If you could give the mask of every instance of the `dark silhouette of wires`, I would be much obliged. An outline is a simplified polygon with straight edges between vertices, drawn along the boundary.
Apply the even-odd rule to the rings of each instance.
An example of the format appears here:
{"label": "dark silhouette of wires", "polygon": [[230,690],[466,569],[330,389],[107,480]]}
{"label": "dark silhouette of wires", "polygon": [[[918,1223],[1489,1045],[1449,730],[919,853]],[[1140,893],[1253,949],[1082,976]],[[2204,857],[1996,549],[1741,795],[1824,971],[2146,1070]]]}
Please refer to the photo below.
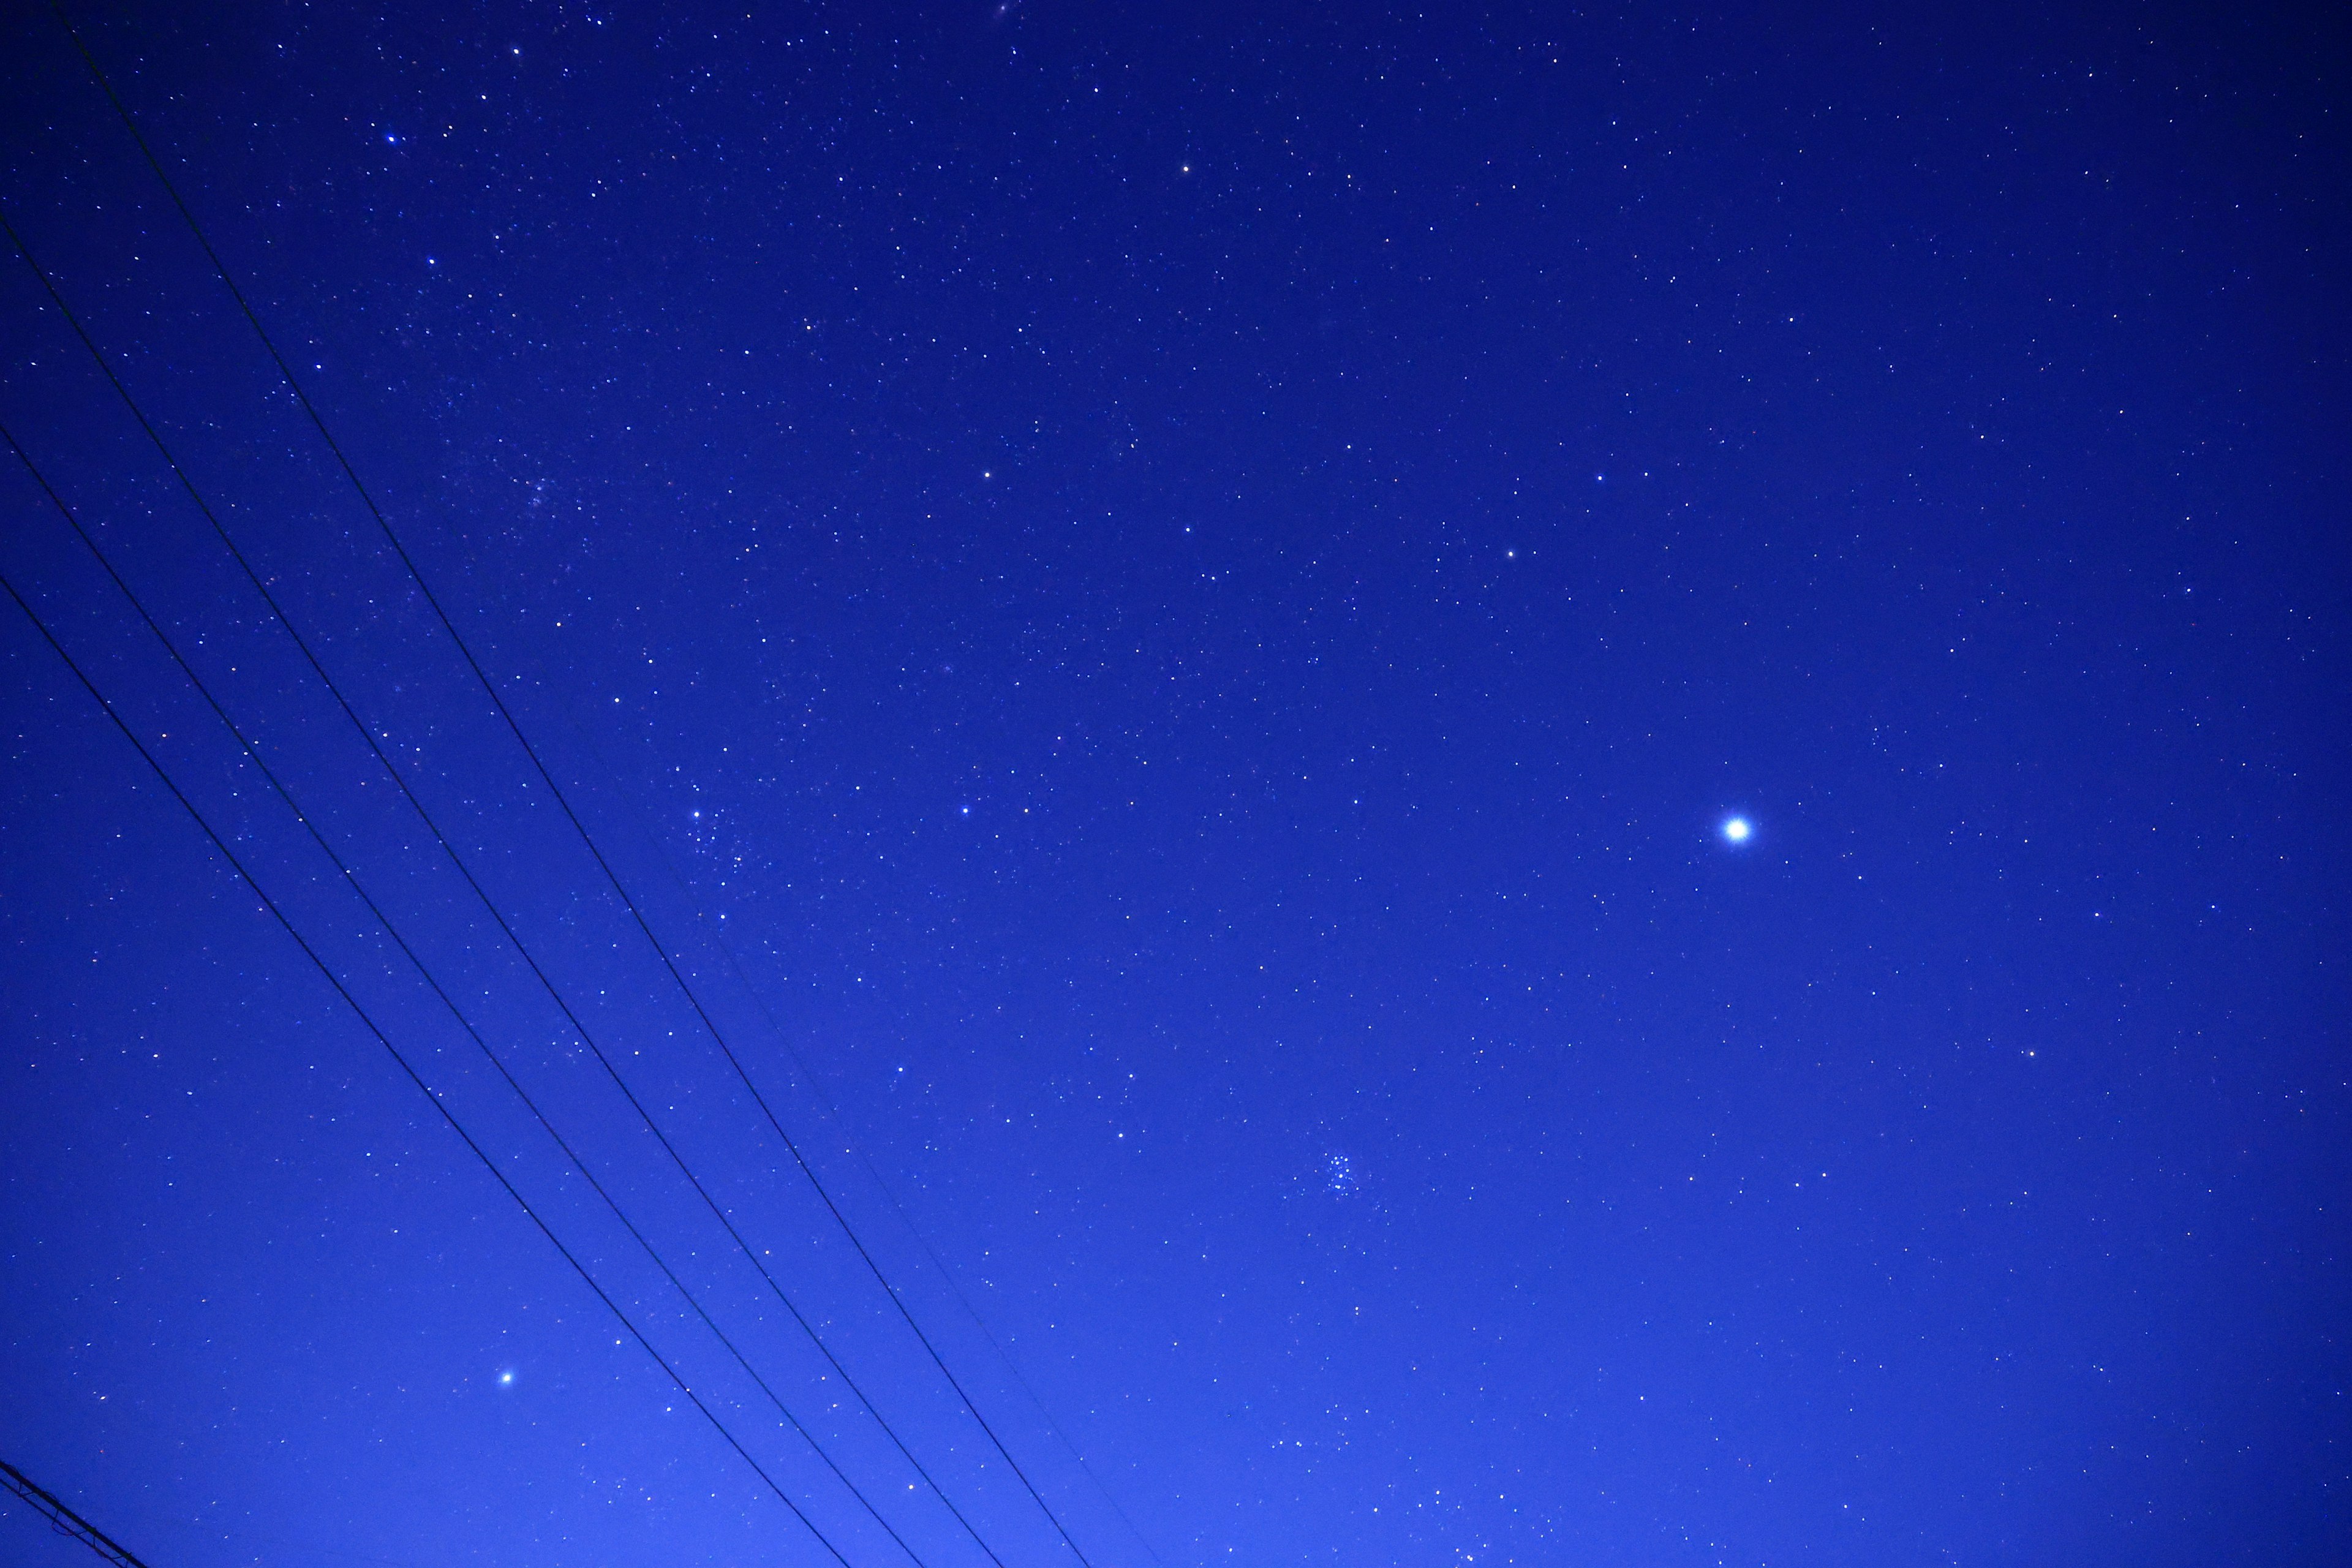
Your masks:
{"label": "dark silhouette of wires", "polygon": [[147,1568],[145,1563],[64,1502],[34,1481],[14,1465],[0,1460],[0,1487],[17,1495],[47,1519],[54,1532],[85,1543],[100,1557],[122,1568]]}
{"label": "dark silhouette of wires", "polygon": [[436,841],[587,1048],[735,1245],[864,1408],[958,1523],[998,1568],[1008,1568],[1000,1555],[948,1494],[852,1374],[688,1163],[499,907],[293,623],[78,317],[3,212],[0,229],[9,238],[186,493],[294,645]]}
{"label": "dark silhouette of wires", "polygon": [[1093,1564],[950,1367],[782,1124],[602,850],[371,492],[181,195],[97,59],[74,26],[60,0],[52,0],[53,12],[281,375],[427,605],[655,952],[796,1164],[943,1377],[1083,1568]]}
{"label": "dark silhouette of wires", "polygon": [[0,436],[216,718],[383,930],[561,1152],[713,1335],[831,1471],[919,1568],[929,1566],[766,1381],[561,1133],[326,837],[120,573],[93,536],[4,423]]}
{"label": "dark silhouette of wires", "polygon": [[[999,1341],[936,1248],[921,1230],[862,1146],[853,1152],[877,1189],[1055,1436],[1130,1534],[1156,1564],[1163,1560],[1074,1441],[1063,1430],[1003,1344]],[[846,1126],[846,1118],[824,1088],[752,980],[721,927],[706,927],[711,942],[820,1106],[837,1125]],[[651,844],[672,885],[690,902],[693,897],[672,855],[646,825],[646,811],[620,780],[619,773],[577,724],[572,729],[585,749],[595,757],[638,823],[640,832]]]}
{"label": "dark silhouette of wires", "polygon": [[453,1112],[244,863],[52,631],[40,614],[3,572],[0,586],[31,621],[36,629],[197,826],[213,847],[254,894],[432,1107],[662,1372],[843,1568],[852,1568],[848,1560],[652,1342],[574,1253],[570,1249]]}

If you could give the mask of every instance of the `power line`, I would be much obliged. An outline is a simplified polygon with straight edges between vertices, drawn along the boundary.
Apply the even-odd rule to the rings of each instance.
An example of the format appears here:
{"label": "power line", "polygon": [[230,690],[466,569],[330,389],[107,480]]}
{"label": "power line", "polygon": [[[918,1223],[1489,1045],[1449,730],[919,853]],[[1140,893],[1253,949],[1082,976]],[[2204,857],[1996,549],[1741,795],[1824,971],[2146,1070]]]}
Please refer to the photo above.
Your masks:
{"label": "power line", "polygon": [[182,672],[321,852],[550,1138],[715,1337],[824,1463],[919,1568],[928,1566],[746,1357],[562,1134],[359,879],[193,667],[10,430],[0,423],[0,436]]}
{"label": "power line", "polygon": [[1094,1566],[950,1369],[793,1142],[596,843],[251,306],[59,1],[52,0],[52,9],[99,85],[286,382],[430,608],[653,949],[766,1119],[950,1386],[1084,1568]]}
{"label": "power line", "polygon": [[56,1532],[81,1542],[102,1558],[122,1568],[148,1568],[144,1563],[55,1496],[40,1487],[13,1465],[0,1459],[0,1485],[18,1496],[46,1516]]}
{"label": "power line", "polygon": [[215,850],[256,896],[413,1084],[557,1251],[680,1392],[843,1568],[852,1568],[848,1560],[656,1348],[529,1202],[425,1079],[256,878],[68,651],[14,583],[0,573],[0,585],[194,821]]}
{"label": "power line", "polygon": [[838,1376],[940,1501],[997,1568],[1008,1566],[875,1404],[686,1160],[499,907],[335,681],[177,458],[28,246],[0,209],[0,229],[13,244],[196,508],[367,746],[582,1041],[704,1204]]}
{"label": "power line", "polygon": [[[997,1556],[997,1549],[991,1546],[979,1530],[959,1507],[955,1507],[955,1500],[949,1498],[944,1488],[919,1458],[915,1458],[915,1453],[903,1436],[898,1436],[898,1429],[892,1427],[888,1417],[882,1415],[882,1409],[866,1393],[852,1371],[842,1365],[842,1359],[833,1352],[833,1347],[825,1343],[825,1338],[816,1331],[816,1323],[813,1323],[800,1308],[800,1303],[793,1300],[790,1290],[783,1289],[783,1281],[780,1281],[757,1251],[743,1235],[722,1205],[694,1172],[694,1166],[689,1166],[684,1154],[679,1154],[677,1145],[670,1142],[670,1134],[661,1131],[661,1125],[635,1089],[631,1089],[625,1077],[621,1077],[621,1070],[614,1065],[611,1056],[602,1047],[579,1015],[555,985],[555,981],[539,963],[539,959],[524,942],[522,936],[506,918],[506,913],[501,911],[473,873],[473,868],[467,865],[452,840],[442,831],[415,790],[409,786],[409,781],[376,738],[371,729],[367,729],[367,721],[361,720],[358,711],[343,695],[343,690],[330,673],[310,647],[310,643],[294,626],[294,623],[278,603],[278,595],[273,594],[258,570],[247,556],[236,539],[216,512],[212,511],[212,503],[205,500],[205,495],[195,485],[195,479],[191,479],[185,468],[182,468],[176,456],[172,456],[172,448],[163,438],[163,434],[155,426],[155,421],[151,421],[128,385],[122,383],[122,379],[99,346],[96,339],[91,339],[88,327],[82,327],[82,321],[68,304],[54,280],[40,264],[24,240],[24,235],[19,235],[7,219],[7,214],[0,211],[0,233],[5,233],[16,247],[16,251],[28,268],[33,268],[33,275],[40,279],[40,287],[49,292],[49,299],[68,325],[82,342],[82,348],[87,348],[92,360],[97,360],[97,363],[106,376],[106,381],[112,385],[118,397],[122,397],[122,403],[131,412],[148,439],[174,476],[197,510],[212,526],[212,531],[231,557],[245,573],[245,580],[254,584],[254,592],[261,595],[261,600],[270,610],[270,615],[278,618],[278,626],[284,627],[288,637],[291,638],[313,674],[327,688],[327,691],[343,711],[343,715],[359,732],[370,752],[373,752],[379,764],[383,764],[383,771],[390,775],[394,784],[400,788],[400,794],[408,802],[436,842],[449,858],[449,863],[456,865],[459,874],[481,901],[483,907],[506,935],[506,942],[512,942],[516,952],[522,955],[522,960],[539,980],[539,985],[548,992],[548,999],[551,999],[560,1009],[574,1033],[593,1056],[616,1089],[621,1091],[621,1098],[625,1098],[631,1110],[635,1110],[640,1121],[645,1121],[645,1127],[670,1158],[670,1163],[675,1163],[680,1175],[684,1175],[689,1187],[694,1187],[694,1193],[715,1218],[739,1251],[767,1283],[770,1290],[774,1290],[776,1300],[780,1300],[802,1331],[825,1358],[825,1362],[839,1375],[843,1384],[851,1392],[868,1415],[887,1436],[919,1477],[922,1477],[925,1486],[931,1488],[931,1493],[955,1519],[955,1522],[960,1524],[981,1551],[988,1554],[988,1561],[1001,1568],[1008,1568],[1002,1556]],[[686,998],[696,1003],[696,1013],[701,1013],[701,1005],[689,992]],[[727,1041],[719,1038],[719,1051],[727,1051]],[[677,979],[677,970],[674,965],[669,973]],[[604,875],[612,878],[612,867],[604,870]],[[736,1072],[744,1072],[740,1063],[736,1063]],[[569,802],[564,802],[564,809],[569,815]],[[726,1056],[734,1061],[734,1053],[729,1052]],[[774,1114],[769,1114],[769,1121],[774,1122]],[[807,1162],[802,1162],[802,1167],[807,1172]],[[824,1195],[824,1187],[818,1187],[818,1194]],[[801,1150],[792,1150],[796,1159]],[[629,894],[625,891],[621,895],[625,901]],[[513,717],[508,717],[508,724],[513,724]],[[663,962],[668,962],[668,954],[663,954]],[[791,1140],[785,1140],[785,1147],[791,1147]],[[856,1237],[852,1233],[852,1244],[856,1244]],[[752,1088],[752,1097],[761,1091]],[[572,818],[575,826],[579,826],[579,818]],[[703,1016],[703,1023],[708,1024],[708,1016]],[[541,769],[541,775],[546,775],[546,769]],[[835,1211],[835,1217],[840,1217],[840,1211]],[[812,1173],[808,1180],[816,1180]],[[640,917],[640,927],[646,921]],[[596,844],[591,843],[591,852]],[[746,1086],[751,1083],[751,1079],[746,1079]],[[653,936],[647,930],[646,936]],[[635,913],[635,904],[632,910]]]}
{"label": "power line", "polygon": [[[1007,1349],[998,1340],[936,1248],[915,1222],[862,1145],[852,1150],[878,1191],[1050,1430],[1131,1535],[1156,1564],[1162,1561],[1155,1548],[1051,1413]],[[705,925],[710,939],[818,1103],[835,1123],[846,1126],[847,1121],[775,1016],[761,991],[750,976],[723,928]],[[618,771],[585,731],[573,722],[573,733],[607,773],[680,896],[692,904],[694,898],[673,857],[646,824],[646,813],[622,780]]]}

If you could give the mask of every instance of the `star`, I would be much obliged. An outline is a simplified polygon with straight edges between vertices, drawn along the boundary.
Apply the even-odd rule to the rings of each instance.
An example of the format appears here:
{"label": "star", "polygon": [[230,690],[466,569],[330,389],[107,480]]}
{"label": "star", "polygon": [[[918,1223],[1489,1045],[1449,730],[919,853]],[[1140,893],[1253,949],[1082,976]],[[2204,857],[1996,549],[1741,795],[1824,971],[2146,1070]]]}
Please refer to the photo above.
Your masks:
{"label": "star", "polygon": [[1736,816],[1726,821],[1722,828],[1723,837],[1728,841],[1736,844],[1747,841],[1752,831],[1750,824],[1744,818]]}

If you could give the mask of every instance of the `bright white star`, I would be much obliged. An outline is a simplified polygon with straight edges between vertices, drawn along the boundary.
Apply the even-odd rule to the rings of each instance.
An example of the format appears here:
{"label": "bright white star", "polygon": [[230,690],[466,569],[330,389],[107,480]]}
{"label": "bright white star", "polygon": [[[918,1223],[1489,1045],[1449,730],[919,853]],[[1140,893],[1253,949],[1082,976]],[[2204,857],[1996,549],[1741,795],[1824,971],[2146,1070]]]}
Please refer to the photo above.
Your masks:
{"label": "bright white star", "polygon": [[1751,831],[1750,824],[1744,818],[1733,817],[1724,824],[1722,830],[1725,838],[1733,843],[1742,843],[1749,837]]}

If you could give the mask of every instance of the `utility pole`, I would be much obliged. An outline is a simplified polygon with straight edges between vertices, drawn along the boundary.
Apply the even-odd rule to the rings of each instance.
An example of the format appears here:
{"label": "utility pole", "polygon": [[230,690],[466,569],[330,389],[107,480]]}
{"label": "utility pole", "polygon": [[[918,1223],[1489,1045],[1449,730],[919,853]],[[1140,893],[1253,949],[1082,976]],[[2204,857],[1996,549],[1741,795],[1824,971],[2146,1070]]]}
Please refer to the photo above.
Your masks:
{"label": "utility pole", "polygon": [[13,1465],[0,1459],[0,1482],[47,1517],[56,1532],[82,1542],[105,1560],[122,1568],[148,1568],[142,1560],[116,1542],[47,1490],[37,1485]]}

